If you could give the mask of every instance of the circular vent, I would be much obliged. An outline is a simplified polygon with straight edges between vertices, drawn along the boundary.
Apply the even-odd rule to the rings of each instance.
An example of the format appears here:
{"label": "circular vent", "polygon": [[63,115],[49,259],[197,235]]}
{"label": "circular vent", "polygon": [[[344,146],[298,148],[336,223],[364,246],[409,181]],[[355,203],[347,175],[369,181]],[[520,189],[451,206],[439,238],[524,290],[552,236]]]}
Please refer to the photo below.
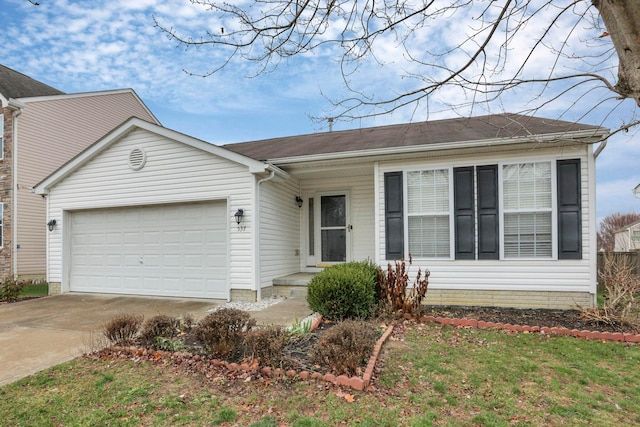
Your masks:
{"label": "circular vent", "polygon": [[129,164],[132,169],[137,171],[143,168],[146,162],[146,153],[142,149],[136,148],[131,150],[129,154]]}

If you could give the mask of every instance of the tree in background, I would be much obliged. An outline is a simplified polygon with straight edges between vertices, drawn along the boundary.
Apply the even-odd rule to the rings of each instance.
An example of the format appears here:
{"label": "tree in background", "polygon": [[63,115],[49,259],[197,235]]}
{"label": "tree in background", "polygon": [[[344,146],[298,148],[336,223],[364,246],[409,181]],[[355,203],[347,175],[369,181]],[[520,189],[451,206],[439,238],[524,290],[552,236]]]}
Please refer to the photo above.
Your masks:
{"label": "tree in background", "polygon": [[603,250],[607,252],[610,252],[614,250],[615,242],[615,232],[627,226],[640,221],[640,213],[614,213],[605,217],[600,224],[600,230],[597,234],[598,250]]}
{"label": "tree in background", "polygon": [[[559,110],[581,118],[593,113],[603,120],[614,111],[629,113],[615,131],[626,130],[640,123],[637,112],[640,101],[640,1],[602,0],[298,0],[251,0],[236,2],[212,0],[189,0],[212,14],[208,28],[193,28],[186,22],[182,28],[177,24],[156,21],[156,26],[184,47],[214,46],[212,68],[197,75],[211,75],[229,66],[248,70],[249,77],[269,73],[294,56],[320,57],[339,62],[347,95],[330,100],[333,108],[317,120],[352,119],[382,115],[406,108],[425,120],[431,112],[450,111],[469,116],[476,110],[505,109],[504,93],[510,92],[523,113],[533,113],[554,103]],[[391,76],[397,85],[390,89],[376,84],[376,75]]]}

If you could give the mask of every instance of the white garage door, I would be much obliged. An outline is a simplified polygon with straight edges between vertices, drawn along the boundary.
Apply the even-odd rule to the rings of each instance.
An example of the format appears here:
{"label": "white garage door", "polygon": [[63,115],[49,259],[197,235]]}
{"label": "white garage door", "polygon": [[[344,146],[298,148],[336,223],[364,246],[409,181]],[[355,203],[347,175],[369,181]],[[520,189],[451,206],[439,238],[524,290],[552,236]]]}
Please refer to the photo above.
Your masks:
{"label": "white garage door", "polygon": [[78,211],[71,214],[70,291],[206,298],[228,298],[227,267],[227,226],[225,202],[212,202]]}

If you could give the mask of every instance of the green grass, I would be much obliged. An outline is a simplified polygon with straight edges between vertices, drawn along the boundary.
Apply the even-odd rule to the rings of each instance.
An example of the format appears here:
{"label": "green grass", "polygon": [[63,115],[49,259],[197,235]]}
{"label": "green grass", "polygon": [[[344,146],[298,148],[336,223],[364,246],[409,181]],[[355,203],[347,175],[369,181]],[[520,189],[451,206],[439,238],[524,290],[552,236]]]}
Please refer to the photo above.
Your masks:
{"label": "green grass", "polygon": [[640,346],[608,342],[597,342],[561,337],[456,328],[431,324],[409,326],[404,340],[389,340],[383,350],[384,369],[376,375],[375,389],[366,393],[340,389],[313,382],[294,382],[287,380],[230,379],[226,377],[206,378],[174,368],[169,364],[80,358],[0,389],[0,411],[4,424],[14,426],[97,425],[132,426],[145,425],[162,426],[243,425],[259,427],[285,426],[485,426],[640,425]]}
{"label": "green grass", "polygon": [[48,296],[48,283],[43,283],[41,284],[29,285],[24,287],[20,293],[20,297],[33,297]]}

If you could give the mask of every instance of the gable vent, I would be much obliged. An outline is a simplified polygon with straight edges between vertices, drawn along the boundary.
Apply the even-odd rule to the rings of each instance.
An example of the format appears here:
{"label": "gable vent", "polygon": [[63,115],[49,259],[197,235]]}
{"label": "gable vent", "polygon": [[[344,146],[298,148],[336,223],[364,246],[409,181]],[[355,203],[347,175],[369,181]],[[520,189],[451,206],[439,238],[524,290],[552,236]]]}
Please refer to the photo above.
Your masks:
{"label": "gable vent", "polygon": [[146,162],[146,153],[142,149],[136,148],[131,150],[129,154],[129,166],[134,170],[141,170],[144,166]]}

